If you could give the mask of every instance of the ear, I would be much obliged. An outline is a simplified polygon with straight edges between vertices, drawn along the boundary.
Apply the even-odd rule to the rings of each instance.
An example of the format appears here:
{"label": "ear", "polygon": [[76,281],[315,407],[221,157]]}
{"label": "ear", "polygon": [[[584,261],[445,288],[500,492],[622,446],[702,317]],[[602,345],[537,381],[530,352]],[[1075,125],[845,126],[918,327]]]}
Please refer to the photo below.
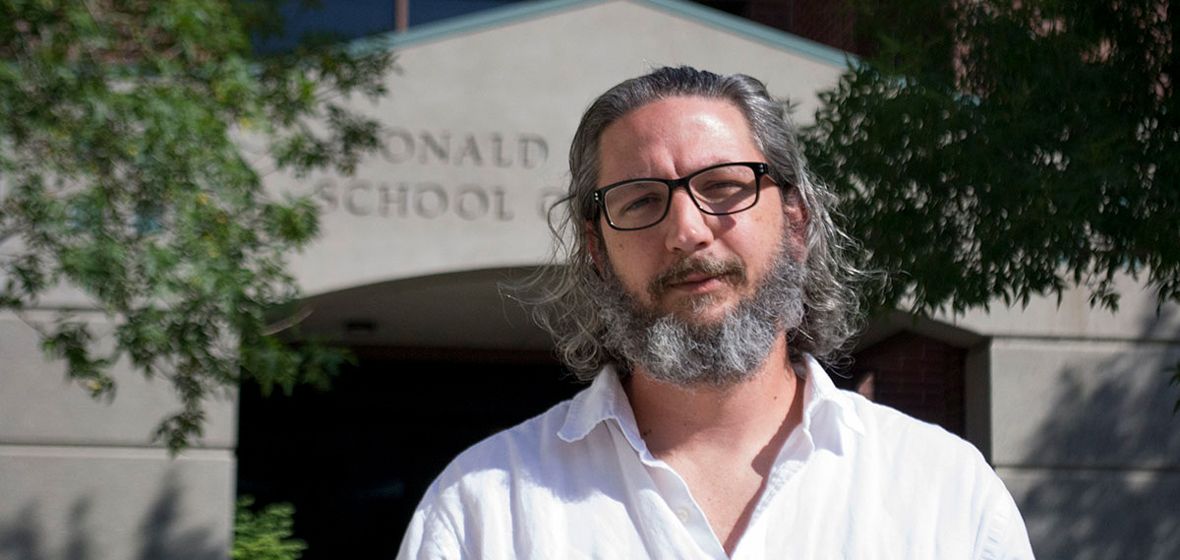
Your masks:
{"label": "ear", "polygon": [[783,209],[790,242],[798,257],[805,258],[807,250],[807,233],[810,220],[810,214],[805,202],[797,187],[792,186],[782,190],[783,196]]}
{"label": "ear", "polygon": [[584,233],[587,245],[587,251],[600,278],[603,276],[603,267],[606,263],[606,258],[604,252],[603,241],[600,229],[596,225],[594,221],[587,220],[584,224]]}

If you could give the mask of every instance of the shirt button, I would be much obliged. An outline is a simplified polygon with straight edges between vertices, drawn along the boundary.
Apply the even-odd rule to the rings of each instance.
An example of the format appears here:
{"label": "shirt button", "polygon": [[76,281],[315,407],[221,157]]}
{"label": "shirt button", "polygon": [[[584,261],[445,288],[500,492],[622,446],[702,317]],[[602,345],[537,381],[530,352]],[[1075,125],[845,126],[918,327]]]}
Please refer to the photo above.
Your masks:
{"label": "shirt button", "polygon": [[689,519],[689,515],[690,513],[688,509],[683,507],[675,508],[675,513],[682,523],[687,523]]}

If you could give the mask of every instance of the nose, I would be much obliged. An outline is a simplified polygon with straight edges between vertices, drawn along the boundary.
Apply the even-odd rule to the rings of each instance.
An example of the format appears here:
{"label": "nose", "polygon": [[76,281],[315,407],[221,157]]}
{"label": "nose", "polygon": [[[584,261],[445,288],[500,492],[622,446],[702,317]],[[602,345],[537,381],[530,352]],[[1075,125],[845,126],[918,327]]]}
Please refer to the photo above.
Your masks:
{"label": "nose", "polygon": [[666,238],[666,249],[675,252],[690,253],[707,247],[714,239],[713,231],[706,221],[707,217],[697,207],[685,189],[674,189],[667,215],[663,221]]}

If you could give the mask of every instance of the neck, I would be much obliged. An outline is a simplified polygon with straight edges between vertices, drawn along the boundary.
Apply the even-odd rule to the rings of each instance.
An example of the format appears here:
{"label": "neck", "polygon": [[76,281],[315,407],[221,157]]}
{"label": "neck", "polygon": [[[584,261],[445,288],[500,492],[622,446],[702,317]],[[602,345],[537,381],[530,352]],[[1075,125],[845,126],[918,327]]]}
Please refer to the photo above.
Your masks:
{"label": "neck", "polygon": [[698,445],[743,447],[747,445],[769,446],[776,450],[802,418],[802,382],[795,374],[788,358],[785,337],[780,337],[759,369],[741,382],[726,387],[676,385],[654,380],[637,366],[626,389],[640,430],[652,454],[661,457]]}

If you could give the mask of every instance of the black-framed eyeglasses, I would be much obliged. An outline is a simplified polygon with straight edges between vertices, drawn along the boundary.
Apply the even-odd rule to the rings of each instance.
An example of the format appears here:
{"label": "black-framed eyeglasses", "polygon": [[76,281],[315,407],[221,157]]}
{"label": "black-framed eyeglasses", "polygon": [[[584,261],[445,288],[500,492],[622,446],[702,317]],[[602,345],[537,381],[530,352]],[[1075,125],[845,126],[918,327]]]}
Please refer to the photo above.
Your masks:
{"label": "black-framed eyeglasses", "polygon": [[627,231],[643,229],[656,225],[665,218],[670,208],[673,189],[683,186],[696,206],[703,213],[716,216],[738,213],[753,207],[758,201],[762,178],[769,173],[769,164],[758,162],[732,162],[710,166],[678,179],[645,178],[631,179],[611,184],[595,190],[592,194],[594,202],[607,218],[607,223],[616,230]]}

